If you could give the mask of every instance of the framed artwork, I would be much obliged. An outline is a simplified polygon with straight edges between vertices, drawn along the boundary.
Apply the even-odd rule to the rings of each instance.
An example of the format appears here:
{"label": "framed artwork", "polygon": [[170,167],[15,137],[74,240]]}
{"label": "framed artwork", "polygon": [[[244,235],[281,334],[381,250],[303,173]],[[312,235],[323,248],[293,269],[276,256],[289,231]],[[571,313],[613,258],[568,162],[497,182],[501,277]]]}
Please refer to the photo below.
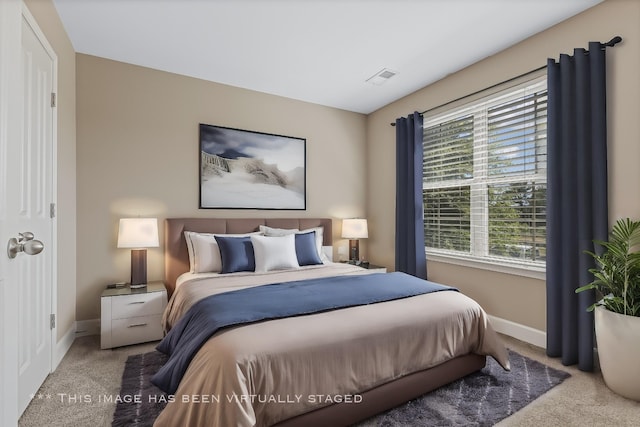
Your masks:
{"label": "framed artwork", "polygon": [[236,129],[204,124],[199,124],[200,162],[200,178],[199,207],[214,209],[255,209],[306,210],[306,139]]}

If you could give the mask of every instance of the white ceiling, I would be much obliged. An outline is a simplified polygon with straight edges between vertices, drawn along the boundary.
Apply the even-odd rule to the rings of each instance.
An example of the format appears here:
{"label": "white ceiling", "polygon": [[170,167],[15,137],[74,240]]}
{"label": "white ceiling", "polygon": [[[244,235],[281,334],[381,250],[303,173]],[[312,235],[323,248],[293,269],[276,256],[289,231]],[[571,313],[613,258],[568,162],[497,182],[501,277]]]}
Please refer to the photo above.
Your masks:
{"label": "white ceiling", "polygon": [[[356,112],[369,113],[471,64],[500,51],[602,1],[595,0],[53,0],[76,52],[87,54]],[[380,86],[364,82],[383,68],[398,71],[397,75]]]}

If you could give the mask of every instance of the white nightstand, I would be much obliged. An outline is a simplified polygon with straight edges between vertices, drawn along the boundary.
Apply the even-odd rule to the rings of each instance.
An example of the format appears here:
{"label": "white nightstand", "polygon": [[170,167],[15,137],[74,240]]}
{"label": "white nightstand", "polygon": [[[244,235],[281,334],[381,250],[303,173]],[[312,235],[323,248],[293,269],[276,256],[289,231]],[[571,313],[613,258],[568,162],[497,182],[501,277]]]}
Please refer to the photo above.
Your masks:
{"label": "white nightstand", "polygon": [[167,304],[167,292],[163,282],[149,282],[145,288],[133,289],[128,287],[118,288],[106,288],[101,295],[101,348],[105,349],[163,339],[163,333],[161,323],[163,312]]}

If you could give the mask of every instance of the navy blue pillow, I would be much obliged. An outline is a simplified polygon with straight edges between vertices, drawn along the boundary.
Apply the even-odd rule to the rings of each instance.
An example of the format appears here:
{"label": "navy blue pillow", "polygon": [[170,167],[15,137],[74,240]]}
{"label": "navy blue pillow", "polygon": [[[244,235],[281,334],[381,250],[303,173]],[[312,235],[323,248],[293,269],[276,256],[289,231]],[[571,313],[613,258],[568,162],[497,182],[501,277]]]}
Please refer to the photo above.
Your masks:
{"label": "navy blue pillow", "polygon": [[253,248],[250,237],[225,237],[216,235],[215,238],[220,250],[222,265],[222,269],[221,273],[230,273],[244,271],[255,271],[255,258]]}
{"label": "navy blue pillow", "polygon": [[295,248],[299,266],[323,264],[318,254],[316,244],[316,231],[312,231],[307,233],[297,233],[295,236]]}

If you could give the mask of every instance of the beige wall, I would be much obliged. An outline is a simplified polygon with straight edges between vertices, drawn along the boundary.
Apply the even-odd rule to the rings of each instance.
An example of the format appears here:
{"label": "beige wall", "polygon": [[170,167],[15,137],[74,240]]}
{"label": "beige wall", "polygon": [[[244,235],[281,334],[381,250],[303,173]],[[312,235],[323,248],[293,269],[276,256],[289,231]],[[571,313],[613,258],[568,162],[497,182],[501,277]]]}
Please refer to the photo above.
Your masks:
{"label": "beige wall", "polygon": [[[614,35],[622,35],[624,42],[608,52],[609,64],[610,217],[640,216],[640,202],[635,189],[640,173],[636,166],[640,156],[640,92],[638,73],[640,66],[640,3],[633,0],[610,0],[506,50],[366,116],[83,55],[75,55],[51,0],[24,0],[58,55],[58,266],[58,337],[67,331],[75,321],[99,317],[99,293],[107,282],[128,279],[129,251],[115,249],[117,221],[122,216],[153,215],[161,218],[181,216],[330,216],[336,218],[367,215],[370,222],[370,238],[366,241],[372,262],[392,267],[394,263],[394,236],[395,172],[394,129],[388,123],[415,110],[425,110],[544,65],[546,59],[585,45],[591,40],[608,40]],[[199,122],[307,138],[308,206],[305,212],[198,210],[197,205],[197,126]],[[429,262],[429,278],[458,286],[481,303],[491,314],[539,329],[545,329],[545,293],[543,281]],[[150,249],[149,254],[149,279],[162,279],[162,249]],[[339,234],[339,223],[333,234]]]}
{"label": "beige wall", "polygon": [[57,121],[57,231],[58,238],[57,257],[57,334],[59,339],[74,326],[76,311],[76,147],[76,105],[75,52],[51,0],[25,0],[25,3],[57,55],[58,62]]}
{"label": "beige wall", "polygon": [[[78,201],[77,320],[99,318],[99,296],[107,282],[127,280],[130,272],[130,250],[116,248],[118,218],[133,216],[154,216],[159,218],[162,232],[162,219],[168,217],[275,217],[351,217],[365,215],[365,157],[366,116],[362,115],[131,65],[86,55],[77,54],[77,197]],[[205,210],[198,209],[199,170],[198,123],[203,123],[303,138],[307,139],[307,211]],[[162,249],[148,249],[148,280],[163,279]],[[334,224],[334,238],[339,234],[339,221]]]}
{"label": "beige wall", "polygon": [[[587,47],[588,41],[607,41],[617,34],[623,37],[623,43],[608,51],[608,118],[610,193],[610,221],[623,216],[640,217],[640,199],[637,189],[640,182],[640,119],[640,2],[633,0],[608,0],[601,4],[526,40],[517,45],[441,80],[369,115],[367,123],[367,144],[368,181],[367,215],[372,225],[368,242],[372,261],[389,266],[394,265],[394,243],[395,165],[388,160],[395,158],[395,130],[389,124],[398,117],[426,110],[545,65],[548,57],[557,58],[560,53],[572,53],[574,47]],[[546,330],[545,281],[434,262],[428,262],[429,279],[457,286],[479,302],[490,314],[541,330]],[[384,169],[373,165],[387,165]]]}

